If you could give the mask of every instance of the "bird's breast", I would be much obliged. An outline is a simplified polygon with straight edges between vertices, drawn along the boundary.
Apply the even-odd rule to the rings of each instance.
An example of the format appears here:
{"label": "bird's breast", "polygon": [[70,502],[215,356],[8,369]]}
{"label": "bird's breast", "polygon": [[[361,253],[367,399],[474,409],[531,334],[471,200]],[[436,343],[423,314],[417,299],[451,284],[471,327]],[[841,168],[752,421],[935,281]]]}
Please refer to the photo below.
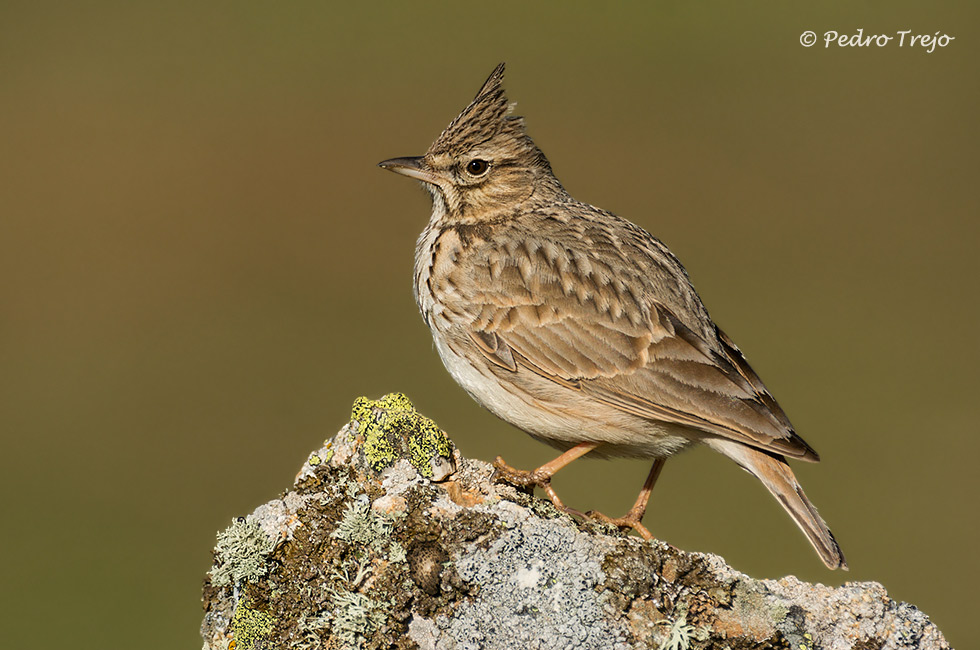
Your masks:
{"label": "bird's breast", "polygon": [[461,285],[465,282],[466,264],[461,264],[461,258],[465,255],[468,244],[455,228],[441,226],[436,222],[431,222],[419,237],[416,247],[414,285],[418,307],[424,319],[434,333],[445,330],[464,319],[472,318],[471,314],[464,313],[465,305],[461,292]]}

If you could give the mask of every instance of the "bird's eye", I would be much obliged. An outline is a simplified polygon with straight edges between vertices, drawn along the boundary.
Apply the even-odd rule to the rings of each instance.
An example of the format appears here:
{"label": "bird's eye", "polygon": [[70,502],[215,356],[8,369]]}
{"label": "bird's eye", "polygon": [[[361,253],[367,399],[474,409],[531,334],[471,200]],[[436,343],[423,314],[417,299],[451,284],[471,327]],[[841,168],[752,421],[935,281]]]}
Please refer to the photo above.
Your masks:
{"label": "bird's eye", "polygon": [[489,168],[489,164],[487,161],[480,159],[474,159],[469,162],[466,167],[466,171],[473,176],[480,176],[486,173]]}

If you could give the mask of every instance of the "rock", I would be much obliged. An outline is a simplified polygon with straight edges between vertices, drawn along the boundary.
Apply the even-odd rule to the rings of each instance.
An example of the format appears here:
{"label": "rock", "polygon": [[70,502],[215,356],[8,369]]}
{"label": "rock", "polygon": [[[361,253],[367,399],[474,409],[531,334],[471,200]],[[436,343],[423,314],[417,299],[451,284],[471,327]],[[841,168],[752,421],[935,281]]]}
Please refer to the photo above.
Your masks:
{"label": "rock", "polygon": [[595,522],[572,519],[546,501],[494,481],[490,464],[461,457],[448,437],[415,409],[403,394],[390,394],[376,401],[358,398],[349,424],[307,459],[289,492],[236,522],[218,537],[214,565],[204,583],[204,650],[351,648],[491,649],[644,648],[683,650],[687,648],[900,649],[940,649],[949,647],[940,631],[914,606],[893,601],[878,583],[849,583],[836,589],[788,578],[758,581],[729,568],[719,556],[684,552],[656,540],[648,542]]}

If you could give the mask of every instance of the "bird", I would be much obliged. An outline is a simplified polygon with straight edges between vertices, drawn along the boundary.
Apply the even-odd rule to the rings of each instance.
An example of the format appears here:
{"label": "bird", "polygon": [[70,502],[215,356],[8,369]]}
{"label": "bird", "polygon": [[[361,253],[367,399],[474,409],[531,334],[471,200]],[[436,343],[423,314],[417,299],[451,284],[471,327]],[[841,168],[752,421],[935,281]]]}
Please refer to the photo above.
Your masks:
{"label": "bird", "polygon": [[652,539],[642,522],[651,492],[668,457],[699,442],[723,454],[761,481],[799,526],[828,569],[848,568],[841,548],[794,475],[786,459],[816,462],[819,454],[802,439],[738,347],[712,320],[679,260],[662,242],[631,221],[572,198],[555,176],[549,160],[528,134],[524,119],[515,115],[503,88],[504,63],[495,68],[475,96],[422,156],[393,158],[378,163],[379,167],[420,181],[432,200],[431,217],[415,244],[414,289],[418,307],[448,373],[478,403],[508,423],[563,453],[532,471],[514,469],[498,456],[494,463],[498,479],[525,488],[541,487],[558,509],[583,516],[563,503],[551,485],[552,475],[582,455],[652,459],[653,464],[635,504],[623,517],[613,518],[593,511],[584,514]]}

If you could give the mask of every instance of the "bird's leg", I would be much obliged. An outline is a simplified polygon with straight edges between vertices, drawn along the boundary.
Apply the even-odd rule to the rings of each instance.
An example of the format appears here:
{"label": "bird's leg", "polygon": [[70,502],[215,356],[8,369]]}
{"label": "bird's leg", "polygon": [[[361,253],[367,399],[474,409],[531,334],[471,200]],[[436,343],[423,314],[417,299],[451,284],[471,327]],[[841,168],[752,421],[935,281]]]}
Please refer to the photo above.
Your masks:
{"label": "bird's leg", "polygon": [[666,459],[661,458],[655,461],[641,490],[634,505],[625,516],[615,519],[594,511],[587,513],[589,517],[595,518],[623,529],[628,528],[634,529],[645,539],[652,539],[653,535],[641,524],[652,490],[661,472]]}
{"label": "bird's leg", "polygon": [[556,458],[532,471],[520,470],[510,467],[499,455],[495,460],[494,465],[496,477],[512,485],[524,487],[530,486],[542,488],[556,507],[563,512],[582,515],[581,513],[565,506],[555,492],[551,484],[551,478],[556,472],[575,460],[596,448],[601,443],[593,442],[583,442],[573,447]]}

